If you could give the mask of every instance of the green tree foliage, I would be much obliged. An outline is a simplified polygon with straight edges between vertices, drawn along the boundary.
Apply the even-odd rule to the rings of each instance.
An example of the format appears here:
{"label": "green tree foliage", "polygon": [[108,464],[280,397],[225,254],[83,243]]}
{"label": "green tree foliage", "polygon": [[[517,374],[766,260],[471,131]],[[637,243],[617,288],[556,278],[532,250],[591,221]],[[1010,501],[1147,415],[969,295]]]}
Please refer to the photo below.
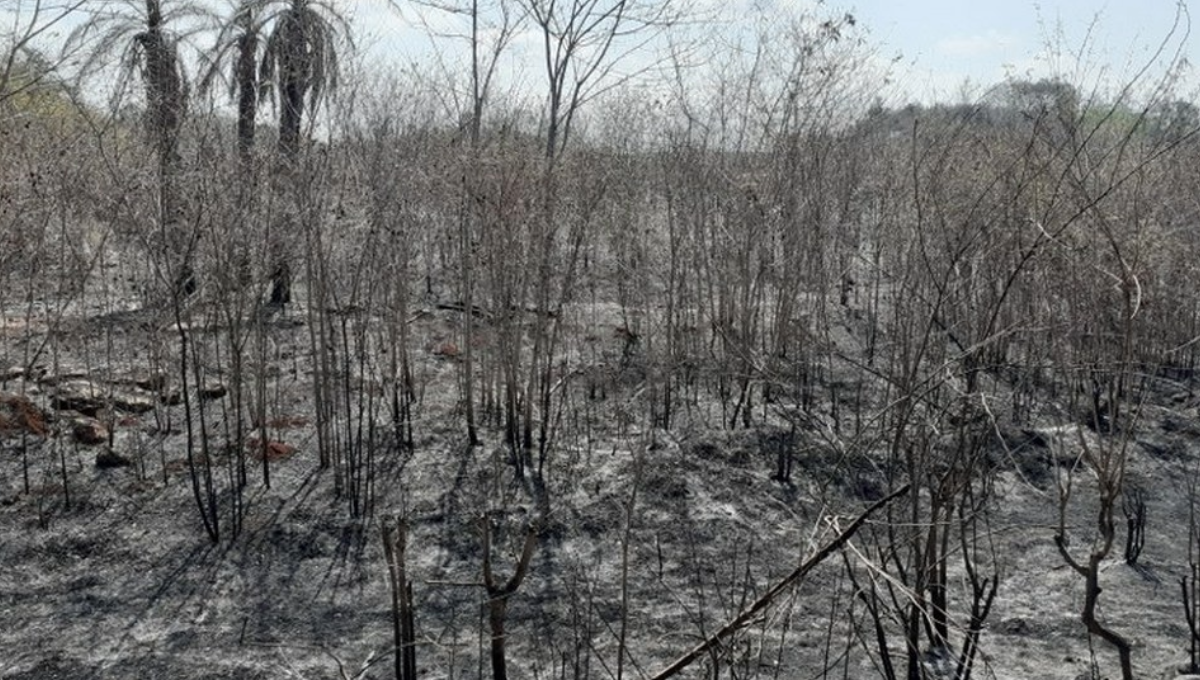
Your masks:
{"label": "green tree foliage", "polygon": [[0,120],[29,120],[66,119],[74,113],[75,88],[59,76],[56,66],[40,51],[30,47],[12,48],[9,64],[0,77]]}
{"label": "green tree foliage", "polygon": [[1190,101],[1182,100],[1172,100],[1157,105],[1151,108],[1147,116],[1147,125],[1148,133],[1153,140],[1171,143],[1177,143],[1188,137],[1193,136],[1200,127],[1200,107]]}

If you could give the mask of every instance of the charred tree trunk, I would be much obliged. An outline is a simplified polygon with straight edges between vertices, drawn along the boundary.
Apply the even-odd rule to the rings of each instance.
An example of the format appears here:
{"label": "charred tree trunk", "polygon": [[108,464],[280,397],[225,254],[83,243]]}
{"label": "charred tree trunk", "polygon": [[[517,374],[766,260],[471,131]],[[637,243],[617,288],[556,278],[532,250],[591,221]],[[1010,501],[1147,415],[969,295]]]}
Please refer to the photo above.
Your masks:
{"label": "charred tree trunk", "polygon": [[256,57],[259,41],[258,36],[249,25],[238,41],[238,56],[236,64],[236,73],[238,88],[237,147],[243,169],[249,169],[256,138],[256,121],[258,106],[258,86]]}
{"label": "charred tree trunk", "polygon": [[491,557],[492,532],[490,519],[486,516],[479,518],[483,537],[483,568],[484,584],[488,597],[488,614],[491,637],[490,654],[494,680],[507,680],[506,661],[506,632],[505,628],[508,600],[520,587],[526,575],[537,545],[538,531],[536,525],[531,524],[527,529],[522,550],[513,576],[504,583],[499,585],[494,575]]}
{"label": "charred tree trunk", "polygon": [[414,616],[412,602],[412,585],[407,577],[406,560],[407,522],[399,519],[395,524],[383,523],[381,529],[389,575],[392,598],[393,631],[395,651],[395,672],[397,680],[416,680],[417,676]]}

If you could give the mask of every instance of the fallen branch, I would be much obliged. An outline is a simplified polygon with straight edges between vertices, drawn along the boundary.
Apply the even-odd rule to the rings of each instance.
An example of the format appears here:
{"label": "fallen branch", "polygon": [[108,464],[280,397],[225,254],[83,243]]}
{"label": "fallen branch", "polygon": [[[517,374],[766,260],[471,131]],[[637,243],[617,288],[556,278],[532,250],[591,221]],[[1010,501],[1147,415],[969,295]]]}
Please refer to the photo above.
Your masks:
{"label": "fallen branch", "polygon": [[871,515],[895,499],[907,493],[911,485],[906,484],[870,506],[823,548],[803,563],[727,624],[658,674],[653,676],[652,680],[664,680],[675,675],[719,643],[721,639],[743,627],[753,619],[757,613],[768,606],[782,593],[787,590],[833,553],[839,550],[861,527]]}
{"label": "fallen branch", "polygon": [[[533,305],[527,305],[521,306],[513,304],[508,307],[509,312],[521,312],[553,318],[558,318],[558,311],[552,309],[542,310]],[[466,305],[460,301],[434,303],[434,308],[441,310],[465,313],[469,310]],[[470,314],[485,321],[494,321],[495,314],[479,305],[471,305]]]}
{"label": "fallen branch", "polygon": [[[440,310],[449,311],[453,311],[463,313],[467,313],[467,306],[461,302],[449,302],[445,303],[436,303],[435,307]],[[479,305],[471,305],[470,310],[471,314],[476,317],[488,321],[492,320],[492,314]]]}

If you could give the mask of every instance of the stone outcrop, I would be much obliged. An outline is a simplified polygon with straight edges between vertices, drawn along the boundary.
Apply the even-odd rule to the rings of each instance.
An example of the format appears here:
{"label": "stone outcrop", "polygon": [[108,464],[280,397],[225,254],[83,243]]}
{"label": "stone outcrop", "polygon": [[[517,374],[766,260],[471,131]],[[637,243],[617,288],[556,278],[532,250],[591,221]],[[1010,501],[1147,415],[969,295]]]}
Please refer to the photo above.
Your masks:
{"label": "stone outcrop", "polygon": [[52,400],[53,407],[62,410],[74,410],[85,415],[95,417],[100,410],[108,406],[122,412],[139,414],[151,411],[155,405],[155,398],[146,392],[132,388],[109,387],[87,379],[72,379],[57,385]]}

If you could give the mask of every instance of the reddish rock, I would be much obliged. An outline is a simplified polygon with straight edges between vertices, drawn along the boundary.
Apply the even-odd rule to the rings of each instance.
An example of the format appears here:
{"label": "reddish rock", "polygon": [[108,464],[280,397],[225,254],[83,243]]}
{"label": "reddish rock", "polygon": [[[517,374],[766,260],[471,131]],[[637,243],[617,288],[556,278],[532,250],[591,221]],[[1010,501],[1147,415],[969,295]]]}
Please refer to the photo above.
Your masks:
{"label": "reddish rock", "polygon": [[84,417],[82,418],[77,418],[72,421],[72,433],[75,440],[81,444],[88,445],[95,445],[105,443],[109,440],[109,432],[107,427],[97,419]]}
{"label": "reddish rock", "polygon": [[49,415],[35,404],[28,397],[7,393],[0,393],[0,436],[27,434],[38,436],[45,436],[49,430],[47,424],[50,419]]}
{"label": "reddish rock", "polygon": [[[283,442],[275,441],[267,441],[265,448],[265,456],[270,461],[277,461],[289,458],[296,453],[297,447]],[[264,447],[261,440],[257,439],[249,439],[246,445],[250,453],[257,458],[262,459],[264,455]]]}
{"label": "reddish rock", "polygon": [[433,351],[434,355],[444,358],[451,359],[455,359],[459,357],[461,352],[456,343],[450,341],[446,341],[437,345]]}

